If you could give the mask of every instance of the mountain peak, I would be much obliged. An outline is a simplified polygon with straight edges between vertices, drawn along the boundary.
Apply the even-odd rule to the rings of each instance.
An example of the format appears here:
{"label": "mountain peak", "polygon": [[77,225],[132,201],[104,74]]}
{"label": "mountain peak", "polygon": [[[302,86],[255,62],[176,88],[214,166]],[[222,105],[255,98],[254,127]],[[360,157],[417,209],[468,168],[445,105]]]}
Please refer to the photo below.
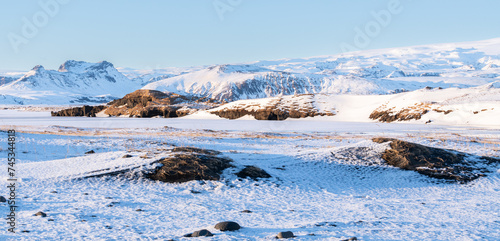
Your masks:
{"label": "mountain peak", "polygon": [[100,62],[99,62],[93,65],[91,68],[95,70],[105,69],[110,68],[114,68],[114,65],[111,63],[107,61],[102,61]]}
{"label": "mountain peak", "polygon": [[46,69],[41,65],[37,65],[31,69],[33,70],[31,71],[38,71],[36,72],[43,71]]}
{"label": "mountain peak", "polygon": [[77,66],[80,66],[84,64],[86,64],[86,62],[82,61],[68,60],[62,64],[59,68],[58,71],[61,72],[72,72],[71,69]]}
{"label": "mountain peak", "polygon": [[113,64],[107,61],[103,61],[96,63],[91,63],[83,61],[68,60],[61,65],[58,70],[60,72],[69,72],[80,73],[85,72],[89,70],[95,71],[98,70],[104,70],[108,68],[114,68]]}

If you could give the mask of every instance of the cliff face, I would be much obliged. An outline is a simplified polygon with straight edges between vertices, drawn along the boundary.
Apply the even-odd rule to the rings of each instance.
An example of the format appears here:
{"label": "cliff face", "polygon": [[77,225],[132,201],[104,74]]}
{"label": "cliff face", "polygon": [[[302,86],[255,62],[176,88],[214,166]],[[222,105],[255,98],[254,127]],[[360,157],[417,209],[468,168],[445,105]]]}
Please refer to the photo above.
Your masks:
{"label": "cliff face", "polygon": [[252,100],[246,100],[233,102],[208,111],[211,113],[227,119],[237,119],[249,114],[258,120],[284,120],[288,118],[301,118],[319,116],[332,116],[335,114],[335,110],[331,108],[321,108],[317,106],[317,100],[315,95],[311,94],[303,94],[305,95],[300,95],[276,97]]}
{"label": "cliff face", "polygon": [[66,109],[59,111],[57,111],[51,112],[52,117],[53,116],[81,116],[92,117],[96,117],[96,114],[105,109],[106,109],[106,106],[88,106],[86,105],[82,107],[77,107]]}

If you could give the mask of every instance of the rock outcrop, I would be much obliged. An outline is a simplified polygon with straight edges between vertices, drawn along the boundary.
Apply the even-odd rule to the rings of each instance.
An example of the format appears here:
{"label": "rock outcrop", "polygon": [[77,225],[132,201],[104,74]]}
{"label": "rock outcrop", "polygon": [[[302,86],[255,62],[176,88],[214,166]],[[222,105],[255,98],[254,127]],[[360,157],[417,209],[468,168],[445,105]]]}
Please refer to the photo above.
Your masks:
{"label": "rock outcrop", "polygon": [[486,166],[500,164],[500,159],[481,156],[475,156],[465,153],[444,149],[436,148],[390,138],[374,138],[373,141],[379,143],[390,142],[390,149],[388,149],[382,154],[382,158],[390,165],[407,170],[412,170],[428,176],[441,179],[454,180],[463,183],[474,180],[491,172]]}
{"label": "rock outcrop", "polygon": [[385,105],[381,106],[372,112],[369,117],[370,119],[377,120],[381,122],[408,121],[411,120],[419,120],[426,114],[432,111],[446,115],[454,111],[451,110],[443,110],[440,106],[423,103],[418,103],[413,105],[402,108],[397,109],[394,107],[389,108]]}
{"label": "rock outcrop", "polygon": [[230,119],[237,119],[247,115],[253,116],[256,120],[284,120],[288,118],[301,118],[319,116],[333,116],[336,112],[333,110],[325,110],[317,108],[315,104],[315,95],[309,94],[305,94],[301,95],[297,95],[277,97],[267,98],[263,99],[247,100],[232,102],[209,111],[210,113],[218,115],[220,117]]}
{"label": "rock outcrop", "polygon": [[76,107],[59,111],[55,111],[51,112],[51,116],[81,116],[92,117],[96,117],[96,114],[100,112],[105,109],[107,107],[102,105],[98,106],[91,106],[85,105],[82,107]]}
{"label": "rock outcrop", "polygon": [[176,150],[181,152],[175,154],[171,157],[162,159],[158,161],[162,166],[156,169],[153,173],[149,175],[149,178],[165,182],[176,183],[185,182],[193,180],[219,180],[222,173],[226,168],[232,167],[231,163],[233,160],[223,157],[218,157],[216,152],[213,153],[209,151],[196,151],[197,148],[193,148],[190,153],[185,150]]}
{"label": "rock outcrop", "polygon": [[243,178],[250,178],[254,180],[256,180],[259,178],[270,178],[271,176],[264,170],[258,167],[254,166],[246,166],[246,167],[237,173],[236,174],[238,177]]}
{"label": "rock outcrop", "polygon": [[121,116],[147,118],[156,117],[172,118],[185,116],[198,110],[212,108],[219,105],[217,101],[211,99],[192,96],[185,96],[173,93],[167,93],[154,90],[144,90],[140,89],[124,96],[123,98],[114,100],[105,105],[97,106],[86,106],[67,109],[56,112],[52,112],[52,116],[83,116],[96,117],[96,114],[104,110],[104,116]]}

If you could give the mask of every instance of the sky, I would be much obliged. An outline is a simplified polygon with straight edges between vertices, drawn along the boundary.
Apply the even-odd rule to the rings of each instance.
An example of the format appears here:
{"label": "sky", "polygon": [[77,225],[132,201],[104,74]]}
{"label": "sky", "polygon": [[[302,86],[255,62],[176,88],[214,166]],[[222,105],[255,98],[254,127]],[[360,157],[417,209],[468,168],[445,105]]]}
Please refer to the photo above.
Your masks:
{"label": "sky", "polygon": [[483,40],[500,37],[500,1],[492,0],[467,1],[463,0],[378,0],[374,1],[348,0],[314,0],[179,0],[175,1],[163,0],[136,1],[128,0],[50,0],[14,1],[0,0],[0,70],[28,70],[37,64],[49,69],[56,69],[65,61],[71,59],[91,62],[110,61],[117,67],[145,69],[207,65],[330,55],[352,50],[375,49],[441,43]]}

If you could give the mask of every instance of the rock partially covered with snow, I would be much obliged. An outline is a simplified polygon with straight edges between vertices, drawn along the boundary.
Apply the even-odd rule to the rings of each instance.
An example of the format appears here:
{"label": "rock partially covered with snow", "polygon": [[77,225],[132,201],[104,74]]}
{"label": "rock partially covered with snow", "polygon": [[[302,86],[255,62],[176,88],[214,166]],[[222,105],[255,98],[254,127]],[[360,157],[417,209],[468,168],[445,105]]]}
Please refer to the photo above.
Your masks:
{"label": "rock partially covered with snow", "polygon": [[244,168],[236,174],[238,177],[243,178],[250,178],[254,180],[256,180],[259,178],[270,178],[271,176],[264,170],[258,167],[254,166],[247,166]]}
{"label": "rock partially covered with snow", "polygon": [[465,153],[444,149],[429,147],[422,145],[394,139],[386,138],[374,138],[373,141],[377,143],[382,143],[389,142],[390,148],[383,153],[382,157],[389,165],[401,168],[407,170],[412,170],[428,176],[441,179],[454,180],[462,183],[474,180],[492,171],[486,167],[500,164],[500,159],[480,156],[475,156]]}
{"label": "rock partially covered with snow", "polygon": [[164,158],[158,161],[161,165],[153,173],[148,176],[152,179],[165,182],[176,183],[185,182],[195,180],[219,180],[222,173],[226,168],[232,167],[231,159],[216,156],[216,154],[204,154],[193,152],[182,152],[175,154],[171,157]]}
{"label": "rock partially covered with snow", "polygon": [[334,108],[321,106],[316,96],[311,94],[305,95],[295,95],[249,100],[243,100],[232,102],[214,109],[209,110],[210,113],[229,119],[237,119],[249,115],[254,117],[258,120],[284,120],[288,118],[301,118],[319,116],[332,116],[336,113]]}

